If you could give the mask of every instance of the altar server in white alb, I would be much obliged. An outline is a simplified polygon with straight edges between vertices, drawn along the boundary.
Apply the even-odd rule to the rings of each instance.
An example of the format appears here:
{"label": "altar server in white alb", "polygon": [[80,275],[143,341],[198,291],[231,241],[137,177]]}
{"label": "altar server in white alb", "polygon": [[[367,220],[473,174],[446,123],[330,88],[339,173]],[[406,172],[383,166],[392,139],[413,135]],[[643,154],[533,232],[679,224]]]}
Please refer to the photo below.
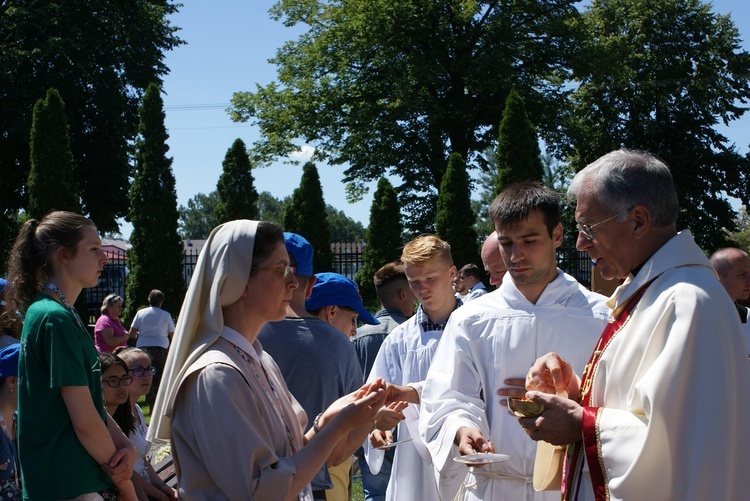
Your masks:
{"label": "altar server in white alb", "polygon": [[[389,400],[411,402],[403,411],[404,419],[399,425],[397,431],[397,441],[391,475],[386,494],[386,500],[400,501],[409,500],[439,500],[438,492],[430,457],[418,434],[419,406],[423,383],[448,319],[461,304],[453,295],[452,281],[456,273],[448,243],[432,235],[423,235],[404,245],[401,258],[409,285],[420,305],[415,315],[394,329],[385,339],[379,351],[367,381],[383,378],[389,385]],[[365,445],[365,455],[371,472],[378,473],[385,451],[374,449],[392,439],[387,432],[375,430]]]}
{"label": "altar server in white alb", "polygon": [[[577,173],[567,193],[575,202],[579,233],[576,247],[589,253],[604,277],[626,279],[609,300],[611,319],[580,379],[556,353],[543,357],[534,364],[527,376],[528,397],[546,405],[540,418],[519,419],[534,440],[542,439],[569,448],[563,478],[563,499],[595,500],[735,500],[748,498],[750,454],[750,399],[747,391],[750,372],[738,315],[706,257],[687,230],[677,233],[678,199],[668,167],[650,154],[620,150],[607,154]],[[555,392],[566,388],[570,398],[556,397]]]}
{"label": "altar server in white alb", "polygon": [[[543,354],[558,350],[575,367],[582,368],[606,322],[607,310],[604,297],[590,292],[574,279],[556,267],[556,251],[563,239],[559,199],[555,192],[536,183],[518,183],[508,187],[493,201],[490,210],[507,273],[498,289],[464,306],[451,317],[427,377],[422,395],[422,413],[420,417],[420,431],[432,455],[435,466],[440,472],[442,499],[450,499],[460,486],[460,500],[559,500],[560,492],[535,492],[531,482],[536,449],[505,406],[505,396],[524,396],[524,377],[530,364]],[[474,452],[495,452],[510,455],[511,460],[472,468],[454,462],[453,457]]]}

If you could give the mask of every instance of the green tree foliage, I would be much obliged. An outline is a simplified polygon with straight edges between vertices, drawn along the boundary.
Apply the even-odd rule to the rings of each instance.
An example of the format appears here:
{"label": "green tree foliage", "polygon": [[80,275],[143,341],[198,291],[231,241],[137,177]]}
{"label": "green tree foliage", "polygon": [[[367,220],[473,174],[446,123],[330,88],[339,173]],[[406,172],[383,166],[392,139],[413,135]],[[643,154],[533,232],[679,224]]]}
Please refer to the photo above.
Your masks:
{"label": "green tree foliage", "polygon": [[723,227],[733,232],[735,213],[724,194],[738,198],[747,206],[750,193],[747,189],[750,178],[749,163],[717,129],[719,123],[730,123],[746,111],[740,104],[750,99],[750,53],[741,50],[738,31],[729,17],[712,13],[710,4],[695,0],[597,0],[582,15],[589,40],[584,57],[576,62],[574,76],[581,84],[573,96],[574,108],[568,130],[570,149],[563,149],[577,170],[609,151],[622,147],[651,151],[670,165],[677,188],[681,210],[678,225],[682,228],[689,227],[703,248],[716,248],[724,245],[726,237]]}
{"label": "green tree foliage", "polygon": [[470,203],[470,185],[469,178],[464,161],[460,154],[454,152],[449,158],[446,172],[443,178],[437,203],[437,216],[435,224],[438,236],[450,244],[454,263],[459,268],[468,263],[481,264],[478,237],[474,228],[475,216]]}
{"label": "green tree foliage", "polygon": [[366,237],[366,245],[363,252],[364,265],[356,275],[355,280],[359,286],[360,293],[366,306],[374,310],[379,309],[379,304],[373,282],[374,273],[385,264],[399,259],[403,245],[401,215],[396,191],[388,180],[384,177],[379,180],[370,211],[370,217]]}
{"label": "green tree foliage", "polygon": [[273,222],[283,227],[284,215],[286,208],[291,202],[291,196],[287,196],[282,200],[276,199],[269,191],[265,191],[259,194],[258,202],[259,218],[260,220]]}
{"label": "green tree foliage", "polygon": [[495,183],[494,195],[498,194],[511,183],[523,181],[541,181],[543,176],[543,170],[536,131],[530,122],[525,108],[524,101],[515,89],[511,89],[505,104],[505,108],[499,128],[496,162],[497,160],[497,177]]}
{"label": "green tree foliage", "polygon": [[[212,229],[219,224],[214,213],[214,208],[218,202],[218,192],[214,191],[208,194],[198,193],[187,202],[187,206],[179,206],[180,230],[180,236],[184,239],[206,239]],[[354,242],[363,241],[366,233],[361,223],[347,216],[344,211],[337,210],[332,205],[326,205],[326,212],[331,233],[331,242]],[[284,214],[287,206],[291,203],[292,197],[288,196],[282,200],[275,198],[268,190],[258,194],[258,219],[275,223],[283,228]]]}
{"label": "green tree foliage", "polygon": [[[746,207],[742,207],[740,210],[735,222],[738,229],[730,234],[729,237],[731,245],[739,248],[747,252],[750,252],[750,216],[747,211]],[[719,249],[708,249],[712,252]]]}
{"label": "green tree foliage", "polygon": [[65,210],[80,212],[80,205],[74,171],[74,162],[70,147],[67,122],[65,117],[64,104],[58,92],[54,89],[48,89],[45,99],[40,99],[34,107],[32,126],[30,137],[31,167],[28,179],[28,188],[29,200],[27,211],[30,217],[40,219],[51,210]]}
{"label": "green tree foliage", "polygon": [[332,205],[326,204],[326,213],[329,226],[331,233],[331,242],[360,242],[365,241],[365,237],[366,233],[365,229],[361,223],[347,216],[345,212],[334,208]]}
{"label": "green tree foliage", "polygon": [[130,219],[133,225],[130,241],[132,247],[128,252],[128,265],[130,269],[126,287],[126,304],[124,318],[130,320],[139,308],[147,305],[146,300],[150,290],[156,288],[165,293],[164,309],[176,316],[180,308],[186,287],[183,274],[183,245],[178,233],[178,215],[174,176],[171,168],[172,160],[166,157],[168,136],[164,124],[163,102],[157,85],[153,84],[148,87],[142,103],[139,136],[136,146],[136,175],[130,191]]}
{"label": "green tree foliage", "polygon": [[332,271],[331,233],[326,212],[326,205],[324,201],[322,189],[317,169],[313,162],[308,162],[304,165],[300,186],[294,190],[291,202],[285,209],[283,225],[284,230],[302,235],[310,242],[314,249],[314,255],[313,268],[315,273]]}
{"label": "green tree foliage", "polygon": [[187,206],[180,205],[178,209],[179,215],[179,234],[182,239],[207,239],[211,231],[219,224],[215,214],[215,208],[219,202],[219,193],[215,190],[207,194],[199,193],[187,201]]}
{"label": "green tree foliage", "polygon": [[348,164],[345,181],[361,185],[387,174],[399,175],[405,183],[397,189],[410,232],[430,231],[435,221],[436,199],[450,151],[459,153],[471,163],[482,161],[477,155],[493,143],[507,93],[513,86],[521,92],[536,122],[550,130],[556,129],[564,96],[559,87],[565,76],[567,56],[578,43],[571,28],[578,15],[574,0],[515,0],[510,2],[449,0],[418,2],[411,0],[280,0],[271,10],[273,16],[288,26],[309,28],[297,40],[286,43],[271,61],[278,66],[278,81],[250,92],[237,92],[233,98],[232,116],[236,121],[256,120],[263,136],[251,149],[265,162],[296,150],[295,140],[301,139],[316,146],[316,160],[325,159],[333,165]]}
{"label": "green tree foliage", "polygon": [[30,171],[29,135],[34,104],[50,87],[58,90],[64,102],[81,201],[84,210],[103,232],[119,230],[116,218],[127,215],[129,182],[131,174],[130,158],[138,124],[138,106],[148,83],[159,81],[169,71],[164,64],[164,53],[181,43],[167,19],[178,7],[168,0],[87,1],[3,0],[0,4],[0,136],[0,225],[0,234],[6,233],[4,226],[19,209],[25,209],[27,193],[24,186]]}
{"label": "green tree foliage", "polygon": [[254,185],[254,179],[251,171],[252,167],[246,149],[245,143],[238,137],[227,152],[223,164],[223,171],[217,184],[217,191],[219,195],[219,202],[215,209],[216,218],[221,223],[237,219],[257,219],[258,210],[256,206],[258,195]]}

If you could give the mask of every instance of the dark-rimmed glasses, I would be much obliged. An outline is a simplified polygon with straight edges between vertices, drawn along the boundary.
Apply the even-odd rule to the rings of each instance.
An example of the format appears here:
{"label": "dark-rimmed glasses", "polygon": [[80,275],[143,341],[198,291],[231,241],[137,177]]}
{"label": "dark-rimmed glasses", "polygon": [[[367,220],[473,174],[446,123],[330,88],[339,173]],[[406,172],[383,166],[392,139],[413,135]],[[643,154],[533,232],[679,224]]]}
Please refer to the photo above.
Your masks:
{"label": "dark-rimmed glasses", "polygon": [[133,376],[126,375],[121,377],[113,376],[102,378],[102,381],[107,383],[111,388],[116,388],[122,384],[124,386],[130,386],[133,381]]}
{"label": "dark-rimmed glasses", "polygon": [[156,369],[154,366],[142,367],[138,366],[127,370],[132,373],[136,377],[143,377],[146,373],[150,373],[152,376],[155,375]]}
{"label": "dark-rimmed glasses", "polygon": [[629,213],[632,208],[631,207],[612,216],[602,221],[595,223],[591,225],[579,223],[577,223],[577,228],[580,233],[585,237],[590,240],[594,240],[593,231],[594,228],[610,221],[624,214]]}
{"label": "dark-rimmed glasses", "polygon": [[286,266],[284,267],[273,268],[263,267],[252,267],[251,270],[266,271],[273,272],[281,275],[285,279],[291,275],[296,274],[296,267],[292,266]]}

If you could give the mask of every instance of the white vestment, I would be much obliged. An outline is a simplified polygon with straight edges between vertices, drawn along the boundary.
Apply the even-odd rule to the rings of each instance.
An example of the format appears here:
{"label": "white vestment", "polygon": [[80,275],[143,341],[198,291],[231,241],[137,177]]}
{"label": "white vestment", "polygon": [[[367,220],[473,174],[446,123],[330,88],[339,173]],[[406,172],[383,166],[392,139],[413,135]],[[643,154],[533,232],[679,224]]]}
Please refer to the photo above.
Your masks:
{"label": "white vestment", "polygon": [[[382,377],[388,383],[413,386],[421,394],[422,385],[443,331],[423,331],[415,315],[396,328],[386,337],[380,349],[368,378],[368,382]],[[410,404],[403,412],[406,418],[398,426],[397,442],[409,441],[396,446],[391,475],[386,494],[386,500],[392,501],[415,500],[438,501],[437,487],[430,458],[418,434],[418,425],[419,405]],[[373,449],[370,445],[369,438],[364,442],[365,454],[368,464],[373,473],[379,471],[385,451]]]}
{"label": "white vestment", "polygon": [[[747,389],[750,379],[750,366],[737,312],[704,254],[685,230],[669,241],[646,262],[635,277],[631,276],[616,290],[608,303],[615,311],[645,284],[651,282],[626,323],[604,351],[593,377],[591,392],[592,417],[584,418],[584,442],[597,448],[587,460],[589,469],[603,464],[605,485],[612,500],[731,500],[746,499],[750,490],[750,400]],[[594,499],[590,476],[585,471],[579,499]]]}
{"label": "white vestment", "polygon": [[[557,352],[579,372],[583,369],[607,321],[608,315],[605,297],[587,290],[572,277],[558,270],[558,277],[547,286],[535,304],[528,301],[511,280],[505,280],[498,290],[483,296],[462,307],[451,316],[427,377],[422,396],[422,412],[420,418],[420,434],[427,444],[440,477],[440,492],[444,499],[454,495],[463,480],[467,486],[464,500],[560,500],[560,491],[535,492],[531,483],[536,447],[518,423],[518,418],[509,413],[496,392],[507,378],[523,378],[537,358],[550,352]],[[493,444],[496,452],[511,455],[511,460],[473,469],[467,478],[468,468],[452,461],[459,453],[454,441],[456,431],[463,426],[478,428]]]}

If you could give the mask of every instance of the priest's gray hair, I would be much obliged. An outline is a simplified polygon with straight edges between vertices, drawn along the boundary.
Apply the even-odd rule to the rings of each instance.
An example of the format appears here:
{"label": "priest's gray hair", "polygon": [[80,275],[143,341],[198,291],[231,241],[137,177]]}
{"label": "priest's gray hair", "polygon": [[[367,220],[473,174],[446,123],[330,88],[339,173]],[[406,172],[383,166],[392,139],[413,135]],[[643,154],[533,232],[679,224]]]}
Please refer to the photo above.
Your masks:
{"label": "priest's gray hair", "polygon": [[[587,166],[576,174],[569,187],[567,195],[569,201],[574,202],[582,194],[593,195],[601,205],[611,208],[613,214],[624,212],[637,205],[642,205],[648,209],[655,227],[663,227],[675,224],[678,216],[678,203],[676,191],[670,171],[665,163],[650,153],[623,149],[608,153]],[[621,219],[627,217],[624,213]]]}

